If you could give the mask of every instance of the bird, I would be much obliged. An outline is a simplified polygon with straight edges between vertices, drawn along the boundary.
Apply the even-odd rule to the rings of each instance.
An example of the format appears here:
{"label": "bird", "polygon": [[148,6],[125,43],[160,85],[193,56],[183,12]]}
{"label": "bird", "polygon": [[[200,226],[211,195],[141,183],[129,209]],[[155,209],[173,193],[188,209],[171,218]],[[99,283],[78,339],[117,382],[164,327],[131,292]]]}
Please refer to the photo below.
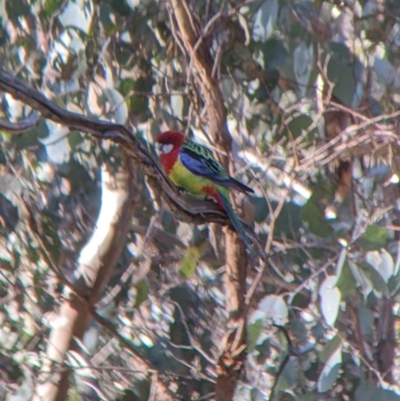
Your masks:
{"label": "bird", "polygon": [[190,194],[196,196],[202,196],[211,197],[227,214],[233,226],[241,238],[246,248],[254,258],[254,253],[248,238],[241,222],[236,214],[230,201],[230,189],[234,189],[244,193],[254,193],[254,190],[229,175],[223,167],[214,157],[210,149],[184,136],[181,132],[175,131],[165,131],[157,137],[156,141],[160,149],[160,160],[165,172],[175,186],[184,190]]}

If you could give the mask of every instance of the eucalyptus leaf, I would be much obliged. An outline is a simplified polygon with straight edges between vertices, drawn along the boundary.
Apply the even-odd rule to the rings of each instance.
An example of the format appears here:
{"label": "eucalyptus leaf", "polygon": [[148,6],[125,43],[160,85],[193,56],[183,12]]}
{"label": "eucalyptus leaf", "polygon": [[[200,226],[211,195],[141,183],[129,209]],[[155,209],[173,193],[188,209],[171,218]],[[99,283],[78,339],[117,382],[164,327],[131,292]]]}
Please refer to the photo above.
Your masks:
{"label": "eucalyptus leaf", "polygon": [[319,377],[318,382],[318,392],[325,392],[332,388],[336,381],[339,376],[339,371],[341,367],[342,361],[342,354],[341,345],[339,345],[329,357],[326,362]]}
{"label": "eucalyptus leaf", "polygon": [[304,221],[308,223],[310,231],[319,236],[324,237],[329,237],[333,232],[333,230],[329,223],[325,220],[324,216],[317,203],[316,202],[316,198],[312,196],[302,208],[301,215]]}
{"label": "eucalyptus leaf", "polygon": [[194,247],[188,247],[186,250],[184,258],[182,259],[179,271],[186,279],[188,279],[194,275],[198,261],[200,257],[200,252],[198,248]]}
{"label": "eucalyptus leaf", "polygon": [[361,287],[361,290],[365,298],[369,295],[373,288],[372,282],[371,281],[367,275],[360,267],[350,260],[348,260],[348,265],[351,272],[358,286]]}
{"label": "eucalyptus leaf", "polygon": [[255,348],[261,333],[262,333],[263,327],[264,326],[263,321],[259,319],[248,325],[247,329],[247,333],[248,351],[249,353],[253,351]]}
{"label": "eucalyptus leaf", "polygon": [[394,272],[394,262],[392,257],[385,249],[381,249],[380,252],[376,251],[370,251],[365,254],[365,259],[382,277],[386,284]]}
{"label": "eucalyptus leaf", "polygon": [[301,41],[294,51],[293,56],[293,68],[295,76],[297,80],[299,93],[300,97],[304,96],[307,90],[308,82],[313,68],[314,60],[314,54],[313,47]]}
{"label": "eucalyptus leaf", "polygon": [[255,17],[255,22],[253,30],[253,37],[257,40],[265,41],[269,38],[271,34],[278,16],[278,0],[263,0],[259,9]]}
{"label": "eucalyptus leaf", "polygon": [[262,299],[259,303],[257,309],[265,314],[265,319],[270,319],[276,324],[282,326],[286,324],[288,319],[288,315],[289,311],[285,301],[281,296],[273,295],[268,295]]}
{"label": "eucalyptus leaf", "polygon": [[146,300],[147,300],[149,292],[149,288],[148,284],[146,280],[143,280],[136,284],[136,297],[134,307],[138,307]]}
{"label": "eucalyptus leaf", "polygon": [[66,5],[63,9],[58,18],[60,22],[64,27],[68,27],[72,26],[81,30],[87,34],[89,30],[93,15],[93,5],[90,0],[87,6],[83,6],[83,0],[79,0],[77,3],[72,1],[68,1]]}
{"label": "eucalyptus leaf", "polygon": [[124,98],[121,93],[116,90],[112,88],[106,88],[104,91],[105,95],[106,95],[111,106],[111,112],[114,118],[117,123],[122,125],[126,123],[128,118],[128,109]]}
{"label": "eucalyptus leaf", "polygon": [[339,290],[336,285],[338,280],[337,276],[327,276],[320,286],[319,291],[321,312],[326,322],[329,326],[334,326],[338,315],[341,298],[341,294]]}
{"label": "eucalyptus leaf", "polygon": [[400,396],[394,392],[380,387],[376,386],[376,384],[371,381],[362,380],[360,384],[357,388],[355,392],[355,396],[354,400],[357,401],[400,401]]}
{"label": "eucalyptus leaf", "polygon": [[386,245],[388,238],[388,230],[379,226],[374,224],[367,227],[365,232],[360,239],[362,246],[371,249],[380,249],[381,247]]}

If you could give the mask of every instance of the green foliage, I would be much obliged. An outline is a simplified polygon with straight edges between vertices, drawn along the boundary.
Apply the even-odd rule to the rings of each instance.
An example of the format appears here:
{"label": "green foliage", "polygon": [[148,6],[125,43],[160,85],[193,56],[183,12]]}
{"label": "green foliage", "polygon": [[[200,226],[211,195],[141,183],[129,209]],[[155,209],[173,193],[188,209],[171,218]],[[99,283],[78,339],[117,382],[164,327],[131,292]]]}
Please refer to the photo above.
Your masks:
{"label": "green foliage", "polygon": [[360,241],[363,247],[369,249],[378,249],[381,247],[386,245],[388,237],[388,231],[384,228],[380,227],[377,225],[371,225],[366,228],[364,233],[360,239]]}
{"label": "green foliage", "polygon": [[[330,43],[329,47],[327,50],[327,55],[329,55],[329,62],[327,72],[330,80],[335,83],[333,94],[342,102],[346,105],[350,106],[354,96],[357,82],[360,78],[356,74],[360,74],[360,70],[361,66],[358,62],[357,58],[354,57],[345,45],[338,43]],[[359,69],[357,72],[357,66]]]}
{"label": "green foliage", "polygon": [[135,303],[134,307],[137,308],[145,301],[148,299],[149,289],[148,283],[144,280],[142,280],[136,285],[136,289],[137,293],[136,296]]}
{"label": "green foliage", "polygon": [[263,222],[267,217],[269,213],[268,206],[266,201],[264,197],[257,197],[253,196],[249,199],[255,210],[255,215],[254,220],[259,223],[259,222]]}
{"label": "green foliage", "polygon": [[7,17],[13,20],[16,20],[21,17],[30,15],[30,8],[26,1],[22,0],[15,0],[17,1],[10,2],[6,2],[6,9]]}
{"label": "green foliage", "polygon": [[394,401],[398,401],[400,397],[392,391],[378,387],[374,383],[370,381],[362,380],[355,393],[355,401]]}
{"label": "green foliage", "polygon": [[320,207],[317,197],[311,197],[305,205],[302,210],[302,217],[304,221],[308,223],[309,229],[312,233],[317,235],[321,237],[329,237],[332,235],[333,231],[330,225],[324,217],[323,212]]}
{"label": "green foliage", "polygon": [[42,119],[37,126],[31,130],[26,133],[19,135],[14,135],[9,137],[11,144],[9,145],[15,145],[18,150],[27,149],[35,149],[36,146],[38,146],[38,141],[48,136],[48,127]]}
{"label": "green foliage", "polygon": [[188,247],[186,250],[185,255],[181,262],[181,265],[179,271],[183,277],[187,278],[187,279],[193,276],[195,272],[198,261],[200,257],[200,253],[197,247]]}
{"label": "green foliage", "polygon": [[253,323],[248,325],[247,330],[247,336],[248,336],[247,340],[248,348],[248,352],[252,352],[255,348],[259,337],[262,332],[263,327],[263,323],[261,319],[258,319],[260,320],[257,320]]}
{"label": "green foliage", "polygon": [[68,142],[70,147],[72,151],[74,151],[78,150],[78,147],[84,142],[84,138],[80,132],[76,131],[73,131],[69,133],[68,138]]}
{"label": "green foliage", "polygon": [[309,131],[309,127],[312,125],[313,121],[309,116],[305,115],[301,115],[292,119],[286,127],[282,132],[282,137],[288,140],[295,139],[301,136],[304,136],[305,132],[311,138],[316,134],[316,129]]}
{"label": "green foliage", "polygon": [[342,342],[339,336],[337,335],[328,341],[322,350],[319,354],[319,358],[321,362],[325,364],[329,359],[334,352],[341,346]]}

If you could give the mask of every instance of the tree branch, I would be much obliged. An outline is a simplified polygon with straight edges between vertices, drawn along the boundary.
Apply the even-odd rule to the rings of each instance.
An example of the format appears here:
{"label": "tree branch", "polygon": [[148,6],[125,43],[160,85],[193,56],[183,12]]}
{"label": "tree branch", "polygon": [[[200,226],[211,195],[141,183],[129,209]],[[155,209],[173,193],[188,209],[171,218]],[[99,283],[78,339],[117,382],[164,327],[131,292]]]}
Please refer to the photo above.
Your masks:
{"label": "tree branch", "polygon": [[35,110],[26,118],[18,122],[0,121],[0,128],[14,135],[19,135],[28,131],[34,128],[39,121],[40,116]]}

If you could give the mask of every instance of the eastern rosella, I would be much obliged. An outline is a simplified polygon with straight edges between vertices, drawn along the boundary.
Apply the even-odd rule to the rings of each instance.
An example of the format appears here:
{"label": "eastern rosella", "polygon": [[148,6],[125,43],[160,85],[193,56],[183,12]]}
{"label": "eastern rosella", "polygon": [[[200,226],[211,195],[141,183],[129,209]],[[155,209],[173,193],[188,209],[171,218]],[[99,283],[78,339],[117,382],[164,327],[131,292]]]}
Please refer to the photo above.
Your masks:
{"label": "eastern rosella", "polygon": [[212,197],[218,204],[228,215],[234,227],[242,239],[247,249],[254,255],[249,241],[246,235],[242,225],[231,204],[229,196],[229,187],[245,193],[254,192],[253,190],[230,176],[221,165],[213,156],[211,151],[207,147],[197,143],[185,137],[182,133],[174,131],[167,131],[158,136],[157,141],[161,149],[161,162],[166,173],[176,186],[185,190],[192,195],[199,196],[203,195]]}

